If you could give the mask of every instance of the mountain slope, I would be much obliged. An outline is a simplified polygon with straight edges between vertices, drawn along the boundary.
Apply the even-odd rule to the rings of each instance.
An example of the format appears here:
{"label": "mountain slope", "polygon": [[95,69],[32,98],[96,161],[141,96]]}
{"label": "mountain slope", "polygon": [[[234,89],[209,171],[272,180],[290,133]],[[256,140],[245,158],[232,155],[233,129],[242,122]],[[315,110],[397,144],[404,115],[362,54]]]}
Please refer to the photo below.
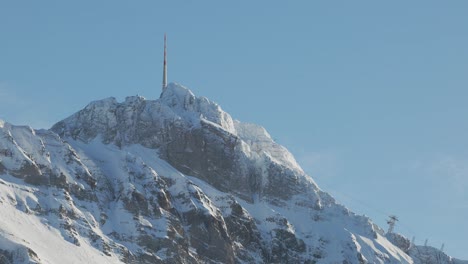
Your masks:
{"label": "mountain slope", "polygon": [[53,126],[51,130],[37,130],[0,122],[0,207],[4,215],[0,217],[0,260],[18,263],[258,263],[412,263],[411,250],[402,244],[389,242],[382,230],[365,217],[356,215],[334,201],[332,197],[319,189],[312,179],[304,173],[291,154],[283,147],[274,142],[262,126],[235,121],[216,104],[203,97],[197,97],[189,90],[177,84],[170,84],[159,100],[146,100],[141,97],[129,97],[121,104],[113,98],[92,102],[82,110]]}

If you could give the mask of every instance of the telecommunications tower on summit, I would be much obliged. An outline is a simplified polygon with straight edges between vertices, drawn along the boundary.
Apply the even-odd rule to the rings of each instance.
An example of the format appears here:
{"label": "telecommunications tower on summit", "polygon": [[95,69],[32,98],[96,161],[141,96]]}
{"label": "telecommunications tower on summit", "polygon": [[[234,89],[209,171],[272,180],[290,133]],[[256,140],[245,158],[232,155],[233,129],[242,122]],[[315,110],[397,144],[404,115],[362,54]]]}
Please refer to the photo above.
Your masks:
{"label": "telecommunications tower on summit", "polygon": [[167,60],[166,43],[166,32],[164,35],[164,54],[163,71],[162,89],[163,92],[167,87]]}

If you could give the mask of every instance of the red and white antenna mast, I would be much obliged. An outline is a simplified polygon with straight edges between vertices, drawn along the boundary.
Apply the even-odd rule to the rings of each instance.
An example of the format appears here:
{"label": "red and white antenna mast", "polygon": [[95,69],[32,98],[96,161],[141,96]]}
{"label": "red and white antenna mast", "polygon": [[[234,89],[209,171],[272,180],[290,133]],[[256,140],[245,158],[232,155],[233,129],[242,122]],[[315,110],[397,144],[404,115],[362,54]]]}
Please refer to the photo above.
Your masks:
{"label": "red and white antenna mast", "polygon": [[164,54],[163,71],[162,89],[164,91],[167,87],[167,59],[166,42],[166,32],[164,35]]}

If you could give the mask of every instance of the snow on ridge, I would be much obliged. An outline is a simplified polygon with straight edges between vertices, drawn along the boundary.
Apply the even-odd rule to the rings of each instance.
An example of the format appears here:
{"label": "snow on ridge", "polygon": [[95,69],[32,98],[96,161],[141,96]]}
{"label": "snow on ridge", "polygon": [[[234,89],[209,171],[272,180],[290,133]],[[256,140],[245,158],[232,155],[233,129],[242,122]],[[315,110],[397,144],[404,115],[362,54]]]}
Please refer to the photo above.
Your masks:
{"label": "snow on ridge", "polygon": [[211,101],[205,97],[198,97],[189,89],[177,83],[170,83],[166,89],[161,95],[160,101],[174,110],[179,114],[186,112],[198,113],[197,119],[202,118],[217,124],[230,133],[235,134],[234,122],[230,115],[223,111],[219,105]]}
{"label": "snow on ridge", "polygon": [[31,128],[24,126],[15,126],[8,123],[4,123],[4,126],[0,127],[0,133],[6,140],[0,140],[0,149],[2,149],[4,153],[0,158],[4,167],[14,170],[20,169],[24,162],[30,164],[34,163],[23,148],[28,148],[36,142],[29,142],[25,139],[30,138],[35,138]]}
{"label": "snow on ridge", "polygon": [[146,100],[146,98],[138,95],[134,96],[128,96],[126,97],[124,102],[127,103],[138,103]]}
{"label": "snow on ridge", "polygon": [[204,121],[208,121],[219,126],[226,131],[237,136],[250,146],[250,150],[258,154],[265,153],[273,159],[276,163],[284,165],[301,173],[304,172],[293,156],[286,148],[276,143],[265,129],[261,126],[249,123],[245,123],[235,120],[227,113],[216,103],[204,97],[196,97],[191,90],[177,83],[170,83],[165,91],[161,95],[161,101],[165,104],[182,112],[184,111],[195,112],[200,114],[196,122]]}
{"label": "snow on ridge", "polygon": [[271,137],[264,127],[250,123],[245,123],[235,120],[216,103],[211,101],[205,97],[198,97],[189,89],[177,83],[170,83],[165,91],[161,95],[161,100],[164,104],[181,111],[195,112],[201,114],[197,118],[197,122],[206,121],[217,125],[226,131],[237,136],[242,140],[249,145],[250,149],[258,154],[264,152],[276,162],[303,173],[302,169],[293,156],[286,148],[276,143]]}
{"label": "snow on ridge", "polygon": [[236,130],[238,136],[245,142],[250,146],[250,150],[260,154],[261,152],[265,152],[268,156],[279,164],[283,164],[298,171],[302,173],[303,171],[299,164],[297,162],[292,154],[284,147],[274,141],[264,127],[251,123],[243,123],[235,119],[234,123]]}
{"label": "snow on ridge", "polygon": [[0,128],[3,128],[5,124],[5,121],[1,119],[0,120]]}
{"label": "snow on ridge", "polygon": [[96,100],[89,103],[85,108],[85,109],[93,107],[104,107],[119,103],[115,97],[109,97],[104,99],[98,100]]}

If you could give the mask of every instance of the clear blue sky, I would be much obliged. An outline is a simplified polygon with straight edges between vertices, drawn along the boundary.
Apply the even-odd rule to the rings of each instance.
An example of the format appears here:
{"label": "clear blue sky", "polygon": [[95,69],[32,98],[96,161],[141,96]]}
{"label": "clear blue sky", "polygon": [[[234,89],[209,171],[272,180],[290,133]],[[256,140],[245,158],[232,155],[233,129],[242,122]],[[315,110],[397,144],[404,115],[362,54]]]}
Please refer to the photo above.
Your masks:
{"label": "clear blue sky", "polygon": [[164,32],[168,32],[168,79],[186,85],[198,95],[205,96],[217,102],[238,120],[263,124],[277,141],[291,150],[306,171],[326,190],[347,206],[359,213],[368,215],[385,229],[386,214],[394,214],[401,218],[395,229],[422,244],[427,237],[430,245],[438,247],[444,242],[447,253],[468,260],[468,1],[296,1],[292,4],[280,1],[49,1],[0,1],[0,118],[15,124],[28,124],[34,127],[47,127],[82,108],[90,101],[112,96],[122,100],[125,96],[138,94],[150,98],[157,98],[160,92],[162,72],[162,41]]}

